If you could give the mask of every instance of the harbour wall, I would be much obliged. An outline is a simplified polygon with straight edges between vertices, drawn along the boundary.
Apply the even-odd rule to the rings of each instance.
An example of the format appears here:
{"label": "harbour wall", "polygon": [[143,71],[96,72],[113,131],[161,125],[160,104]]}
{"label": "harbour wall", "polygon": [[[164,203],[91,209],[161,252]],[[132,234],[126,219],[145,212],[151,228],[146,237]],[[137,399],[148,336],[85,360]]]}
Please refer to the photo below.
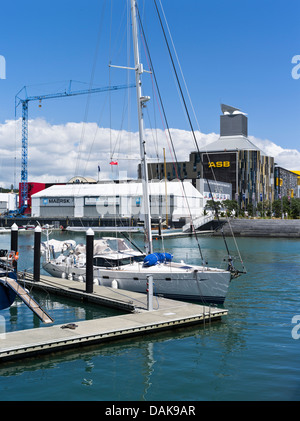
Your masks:
{"label": "harbour wall", "polygon": [[[268,237],[291,238],[300,238],[300,219],[289,220],[285,219],[239,219],[237,218],[228,220],[222,219],[224,235],[229,237],[233,233],[235,237]],[[218,236],[222,235],[221,228],[212,234],[214,236]]]}
{"label": "harbour wall", "polygon": [[[220,223],[215,219],[204,225],[198,231],[211,231],[212,236],[222,236],[221,226],[225,235],[229,237],[233,234],[237,237],[271,237],[294,238],[300,238],[300,219],[288,220],[290,219],[242,219],[236,218],[228,220],[225,218],[221,218]],[[84,218],[51,218],[13,217],[15,218],[2,217],[0,220],[0,226],[5,227],[10,227],[15,223],[19,226],[30,225],[45,224],[54,225],[58,228],[75,227],[114,227],[116,224],[116,219]],[[125,218],[122,220],[117,220],[117,227],[135,227],[142,226],[141,222]],[[183,226],[183,222],[174,226],[179,229]],[[153,221],[154,225],[159,221]]]}
{"label": "harbour wall", "polygon": [[[143,227],[143,222],[138,219],[125,217],[121,218],[110,217],[67,217],[69,216],[61,217],[57,216],[49,217],[34,217],[30,216],[18,216],[12,217],[4,216],[0,216],[0,227],[10,227],[15,223],[19,226],[34,225],[38,224],[43,225],[47,224],[55,226],[56,228],[77,227],[116,227],[114,226],[123,227]],[[174,221],[170,220],[169,223],[173,228],[181,228],[186,222],[186,218],[179,218],[179,220]],[[152,218],[152,225],[158,225],[160,220],[156,218]]]}
{"label": "harbour wall", "polygon": [[126,226],[139,226],[138,221],[128,218],[118,218],[117,220],[114,218],[96,218],[88,217],[84,218],[68,217],[69,216],[63,217],[38,217],[24,216],[26,217],[18,216],[14,217],[2,216],[0,219],[0,227],[11,227],[15,223],[19,226],[33,225],[37,225],[38,222],[41,226],[46,224],[55,226],[56,228],[77,227],[84,227],[82,226],[91,227],[111,227],[116,225],[121,227]]}

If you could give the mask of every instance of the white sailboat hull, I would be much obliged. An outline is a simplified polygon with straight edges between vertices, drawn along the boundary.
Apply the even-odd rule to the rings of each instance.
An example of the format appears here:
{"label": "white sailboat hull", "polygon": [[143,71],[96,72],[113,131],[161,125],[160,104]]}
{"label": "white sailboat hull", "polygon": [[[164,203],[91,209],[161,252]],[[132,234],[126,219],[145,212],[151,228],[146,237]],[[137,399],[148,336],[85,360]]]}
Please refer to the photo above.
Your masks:
{"label": "white sailboat hull", "polygon": [[[230,272],[215,268],[210,268],[199,266],[187,265],[184,263],[159,264],[151,267],[145,267],[140,263],[135,263],[118,268],[108,269],[106,268],[94,267],[94,283],[100,285],[138,292],[142,293],[146,293],[147,287],[147,275],[152,275],[154,284],[154,295],[162,296],[167,298],[198,302],[205,302],[210,303],[223,304],[229,287],[231,276]],[[54,262],[49,261],[42,266],[50,275],[57,277],[64,277],[84,282],[86,272],[85,267],[78,267],[63,265],[58,265]]]}

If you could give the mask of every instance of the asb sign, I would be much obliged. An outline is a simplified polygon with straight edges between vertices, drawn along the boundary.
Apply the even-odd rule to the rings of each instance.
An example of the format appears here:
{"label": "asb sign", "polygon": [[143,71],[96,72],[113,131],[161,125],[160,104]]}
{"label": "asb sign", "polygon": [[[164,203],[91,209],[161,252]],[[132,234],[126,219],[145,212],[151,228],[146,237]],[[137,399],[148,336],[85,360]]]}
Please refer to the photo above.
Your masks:
{"label": "asb sign", "polygon": [[236,187],[237,177],[237,153],[224,151],[225,152],[209,153],[203,153],[202,157],[203,165],[203,178],[210,179],[214,178],[220,182],[224,182],[232,184],[232,192],[235,193],[237,186]]}
{"label": "asb sign", "polygon": [[230,167],[230,161],[218,161],[216,162],[208,162],[208,167],[211,168],[226,168]]}

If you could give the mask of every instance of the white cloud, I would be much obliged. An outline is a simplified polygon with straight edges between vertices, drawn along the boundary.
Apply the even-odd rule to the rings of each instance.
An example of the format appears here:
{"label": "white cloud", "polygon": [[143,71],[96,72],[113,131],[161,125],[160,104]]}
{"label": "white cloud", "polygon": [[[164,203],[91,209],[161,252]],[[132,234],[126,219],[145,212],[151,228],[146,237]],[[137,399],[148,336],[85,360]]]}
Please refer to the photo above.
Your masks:
{"label": "white cloud", "polygon": [[[122,174],[127,173],[128,177],[136,178],[139,159],[139,147],[138,134],[98,127],[96,123],[70,123],[58,125],[53,125],[42,119],[29,120],[28,151],[28,181],[45,182],[66,182],[75,175],[92,177],[98,179],[98,164],[101,168],[100,177],[105,178],[117,177],[117,170]],[[0,186],[7,187],[16,182],[17,188],[20,180],[21,168],[21,118],[17,121],[9,120],[0,125]],[[285,149],[268,140],[263,140],[249,136],[251,141],[260,148],[268,155],[274,157],[277,164],[289,170],[299,170],[300,154],[298,150]],[[162,161],[164,147],[168,161],[173,158],[173,151],[165,132],[161,130],[153,131],[147,129],[147,155],[153,159],[157,159],[157,154]],[[178,161],[188,160],[190,152],[196,149],[191,132],[177,129],[170,129]],[[215,133],[204,134],[197,131],[195,134],[200,148],[217,140],[220,135]],[[111,159],[119,162],[118,166],[109,165]]]}
{"label": "white cloud", "polygon": [[285,149],[271,141],[267,139],[263,140],[256,138],[252,136],[249,136],[249,139],[257,146],[268,156],[273,156],[276,164],[282,167],[291,171],[300,171],[300,152],[295,149]]}

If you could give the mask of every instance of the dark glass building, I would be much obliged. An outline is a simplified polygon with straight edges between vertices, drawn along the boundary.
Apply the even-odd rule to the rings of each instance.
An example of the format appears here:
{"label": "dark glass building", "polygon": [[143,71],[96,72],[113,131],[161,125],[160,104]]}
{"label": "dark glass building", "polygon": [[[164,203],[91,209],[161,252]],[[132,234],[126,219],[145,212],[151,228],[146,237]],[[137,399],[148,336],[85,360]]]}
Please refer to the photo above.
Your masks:
{"label": "dark glass building", "polygon": [[223,113],[220,117],[220,138],[215,142],[208,145],[200,151],[203,165],[202,166],[201,178],[211,178],[213,173],[215,180],[227,182],[232,184],[232,195],[239,203],[241,208],[247,208],[248,203],[256,206],[259,201],[267,200],[274,201],[274,158],[267,155],[249,140],[248,135],[248,121],[247,116],[238,109],[231,107],[222,104],[221,108]]}
{"label": "dark glass building", "polygon": [[[169,181],[175,178],[182,179],[191,179],[194,185],[199,178],[229,183],[232,185],[232,198],[238,201],[241,208],[247,208],[248,204],[252,204],[255,208],[259,201],[267,200],[274,201],[274,158],[267,155],[249,140],[248,135],[248,117],[238,109],[223,104],[221,105],[222,113],[220,117],[220,135],[219,139],[196,152],[191,152],[189,161],[177,163],[166,163],[166,176]],[[155,178],[164,179],[164,163],[152,163],[148,166],[150,179]]]}

